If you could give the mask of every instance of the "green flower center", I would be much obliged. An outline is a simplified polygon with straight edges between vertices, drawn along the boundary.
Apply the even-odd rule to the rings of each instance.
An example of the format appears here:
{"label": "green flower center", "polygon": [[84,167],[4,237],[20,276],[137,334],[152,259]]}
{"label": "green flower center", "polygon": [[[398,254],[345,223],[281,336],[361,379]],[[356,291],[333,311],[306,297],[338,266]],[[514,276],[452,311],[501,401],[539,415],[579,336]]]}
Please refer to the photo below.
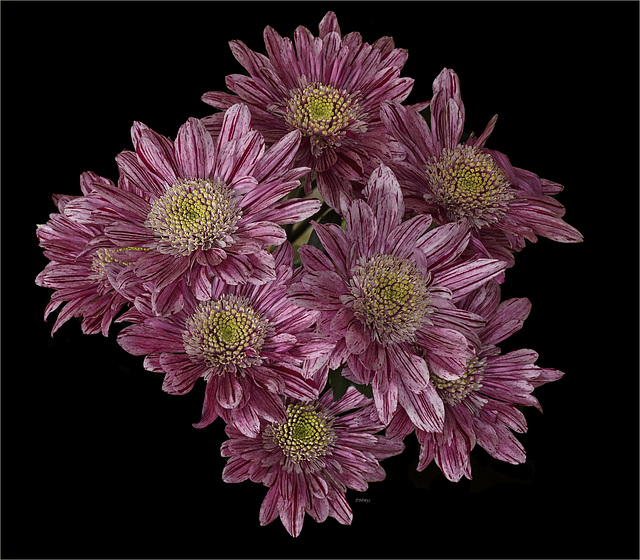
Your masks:
{"label": "green flower center", "polygon": [[329,146],[335,147],[339,146],[346,133],[347,128],[358,119],[360,112],[359,106],[355,99],[345,91],[317,82],[313,82],[304,87],[292,90],[284,112],[285,123],[292,129],[299,129],[304,136],[310,137],[313,150],[317,152]]}
{"label": "green flower center", "polygon": [[459,379],[453,380],[446,380],[438,377],[432,374],[430,378],[433,385],[444,402],[452,406],[456,405],[463,401],[469,394],[478,390],[482,387],[482,380],[484,377],[484,370],[486,363],[486,359],[480,359],[474,358],[467,361],[467,367],[465,372]]}
{"label": "green flower center", "polygon": [[269,321],[260,314],[256,312],[246,298],[233,295],[223,294],[217,300],[201,302],[192,315],[188,318],[183,336],[185,351],[195,362],[202,362],[211,367],[222,367],[227,370],[237,370],[262,363],[260,352],[270,328]]}
{"label": "green flower center", "polygon": [[234,242],[231,235],[237,228],[237,223],[242,215],[241,209],[237,208],[233,189],[223,184],[213,183],[206,179],[185,180],[167,189],[159,199],[153,201],[145,225],[154,231],[158,240],[165,243],[157,249],[162,252],[185,256],[199,248],[204,251],[216,247],[224,247]]}
{"label": "green flower center", "polygon": [[427,163],[426,177],[436,201],[445,208],[448,218],[452,220],[463,218],[469,219],[478,227],[497,221],[507,212],[509,202],[514,196],[514,191],[506,175],[490,155],[473,146],[459,145],[454,149],[444,149],[439,157],[434,157]]}
{"label": "green flower center", "polygon": [[415,263],[403,258],[385,254],[379,254],[365,260],[354,270],[350,285],[355,316],[370,329],[375,338],[384,345],[388,344],[414,340],[415,332],[423,325],[430,310],[429,278],[419,270]]}
{"label": "green flower center", "polygon": [[335,439],[335,434],[332,428],[332,421],[326,414],[315,411],[312,405],[299,403],[287,405],[287,420],[284,424],[272,423],[265,432],[267,438],[271,439],[294,464],[303,461],[311,461],[328,453],[333,446]]}

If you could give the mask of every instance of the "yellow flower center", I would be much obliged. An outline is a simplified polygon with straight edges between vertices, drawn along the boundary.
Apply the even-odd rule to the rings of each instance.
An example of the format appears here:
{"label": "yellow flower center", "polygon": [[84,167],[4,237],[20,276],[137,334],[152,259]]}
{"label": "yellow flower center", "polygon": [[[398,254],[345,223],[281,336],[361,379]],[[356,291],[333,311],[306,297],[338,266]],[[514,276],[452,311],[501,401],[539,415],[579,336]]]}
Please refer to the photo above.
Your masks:
{"label": "yellow flower center", "polygon": [[270,327],[268,320],[254,310],[250,303],[246,298],[233,295],[223,294],[217,300],[202,302],[188,319],[183,334],[183,341],[186,353],[195,361],[202,362],[211,367],[223,367],[229,370],[235,370],[263,363],[259,355]]}
{"label": "yellow flower center", "polygon": [[360,108],[355,99],[345,91],[318,82],[314,82],[304,87],[292,90],[284,112],[285,123],[293,130],[297,129],[310,139],[312,147],[316,154],[326,147],[338,147],[345,136],[347,128],[357,120],[360,114]]}
{"label": "yellow flower center", "polygon": [[452,406],[456,405],[463,401],[470,393],[476,391],[482,387],[482,382],[486,360],[474,358],[467,361],[467,367],[465,372],[459,379],[453,380],[446,380],[431,374],[431,381],[443,401]]}
{"label": "yellow flower center", "polygon": [[165,243],[157,249],[162,252],[185,256],[198,249],[206,250],[216,247],[224,247],[233,242],[231,235],[237,228],[237,223],[243,214],[236,205],[233,190],[226,185],[200,179],[184,181],[167,189],[163,195],[152,203],[145,225],[154,231],[157,239]]}
{"label": "yellow flower center", "polygon": [[473,146],[459,145],[454,149],[444,149],[440,157],[434,157],[427,163],[426,176],[436,201],[444,207],[449,219],[454,220],[467,217],[478,227],[494,222],[500,219],[508,209],[508,203],[514,196],[514,191],[506,175],[491,156],[491,155]]}
{"label": "yellow flower center", "polygon": [[353,306],[356,317],[370,329],[375,338],[384,345],[394,343],[413,340],[415,332],[422,326],[430,310],[429,306],[430,298],[428,287],[429,279],[409,260],[386,254],[378,254],[362,262],[354,271],[350,284],[351,293],[354,297]]}
{"label": "yellow flower center", "polygon": [[287,408],[287,420],[284,424],[272,423],[265,432],[266,436],[278,445],[285,455],[295,464],[301,461],[309,461],[325,455],[330,451],[335,440],[335,434],[332,428],[332,421],[326,414],[315,411],[312,405],[306,404],[289,404]]}

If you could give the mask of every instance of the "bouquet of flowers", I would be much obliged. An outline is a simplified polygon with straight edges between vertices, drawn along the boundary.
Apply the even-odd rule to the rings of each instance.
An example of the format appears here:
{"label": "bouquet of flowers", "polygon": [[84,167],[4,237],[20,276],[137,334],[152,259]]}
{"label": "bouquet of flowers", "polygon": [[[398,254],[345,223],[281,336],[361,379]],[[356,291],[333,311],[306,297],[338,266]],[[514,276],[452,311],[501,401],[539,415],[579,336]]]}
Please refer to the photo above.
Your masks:
{"label": "bouquet of flowers", "polygon": [[248,73],[226,76],[227,92],[207,92],[202,99],[219,111],[203,119],[189,118],[172,140],[136,121],[131,130],[133,149],[117,154],[117,182],[86,171],[80,177],[81,196],[53,195],[57,211],[36,231],[49,263],[37,277],[36,284],[54,290],[44,318],[60,307],[52,332],[74,316],[80,318],[83,333],[107,335],[112,322],[127,322],[116,339],[126,352],[144,357],[144,368],[163,375],[162,389],[169,394],[186,395],[201,377],[206,386],[201,419],[194,427],[202,428],[221,418],[228,436],[220,451],[228,460],[221,476],[226,483],[250,480],[268,487],[259,515],[263,526],[279,517],[291,536],[300,534],[306,512],[319,523],[330,516],[347,525],[353,520],[346,490],[366,491],[368,483],[385,479],[381,461],[404,450],[403,439],[414,432],[420,444],[419,471],[434,461],[449,481],[471,478],[470,453],[477,444],[494,458],[515,464],[525,461],[525,450],[514,435],[527,429],[522,407],[540,406],[532,390],[563,375],[560,371],[536,366],[537,352],[526,348],[502,354],[499,344],[521,328],[532,306],[526,298],[501,299],[501,286],[518,252],[540,235],[559,242],[581,242],[581,233],[563,221],[564,207],[553,198],[563,186],[511,165],[507,155],[485,147],[497,120],[494,116],[480,135],[464,135],[465,113],[458,76],[446,67],[434,80],[432,100],[404,105],[414,80],[399,76],[408,55],[387,36],[367,44],[357,32],[342,35],[335,14],[329,11],[319,24],[319,36],[300,26],[290,40],[269,27],[263,31],[267,55],[254,52],[239,40],[230,42],[231,52]]}

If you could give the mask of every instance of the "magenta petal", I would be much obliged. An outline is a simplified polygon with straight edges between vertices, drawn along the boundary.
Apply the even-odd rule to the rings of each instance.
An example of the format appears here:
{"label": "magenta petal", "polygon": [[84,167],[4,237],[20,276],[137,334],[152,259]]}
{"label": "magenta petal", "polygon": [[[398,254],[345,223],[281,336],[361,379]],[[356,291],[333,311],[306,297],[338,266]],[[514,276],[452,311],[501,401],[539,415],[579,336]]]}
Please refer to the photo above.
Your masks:
{"label": "magenta petal", "polygon": [[286,412],[281,398],[273,393],[254,384],[251,393],[251,400],[250,404],[262,418],[270,422],[277,422],[281,423],[286,422]]}
{"label": "magenta petal", "polygon": [[369,205],[361,200],[354,200],[351,204],[347,212],[344,217],[345,218],[347,235],[355,243],[360,255],[366,256],[370,256],[371,248],[377,233],[377,219]]}
{"label": "magenta petal", "polygon": [[288,498],[283,504],[280,510],[280,516],[282,523],[291,536],[296,537],[300,534],[303,524],[306,505],[306,487],[303,476],[293,475],[290,482],[293,487]]}
{"label": "magenta petal", "polygon": [[335,12],[329,11],[322,19],[319,25],[319,37],[323,38],[330,33],[334,32],[340,35],[340,29]]}
{"label": "magenta petal", "polygon": [[199,377],[204,374],[206,370],[202,365],[193,363],[185,354],[174,354],[166,352],[160,355],[160,365],[167,374],[163,388],[167,392],[174,394],[184,394],[190,391]]}
{"label": "magenta petal", "polygon": [[278,202],[272,205],[268,209],[258,212],[257,215],[261,219],[274,222],[281,225],[291,224],[303,221],[316,214],[321,208],[322,202],[317,199],[310,199],[302,200],[292,199]]}
{"label": "magenta petal", "polygon": [[404,203],[399,183],[392,171],[386,165],[381,165],[371,175],[363,192],[377,220],[378,232],[379,239],[378,243],[382,247],[391,233],[393,229],[399,225],[405,212]]}
{"label": "magenta petal", "polygon": [[264,221],[260,222],[249,222],[241,225],[237,233],[238,236],[246,237],[258,243],[261,248],[277,245],[281,245],[286,239],[285,231],[279,225],[269,222]]}
{"label": "magenta petal", "polygon": [[398,393],[398,399],[399,403],[405,410],[414,425],[418,428],[428,432],[441,432],[443,427],[445,411],[444,410],[444,405],[436,390],[430,382],[422,393],[417,394],[405,387],[400,387]]}
{"label": "magenta petal", "polygon": [[[228,372],[216,379],[217,383],[217,387],[216,396],[221,406],[227,409],[232,409],[237,407],[242,400],[243,392],[241,384],[236,379],[234,374]],[[211,378],[208,383],[212,383],[215,379]]]}
{"label": "magenta petal", "polygon": [[290,368],[285,364],[272,364],[267,367],[273,373],[271,374],[277,376],[285,383],[284,393],[289,396],[304,401],[308,401],[317,398],[318,394],[318,389],[313,382],[304,379],[300,370]]}
{"label": "magenta petal", "polygon": [[354,319],[348,326],[345,336],[345,340],[348,350],[353,354],[360,354],[364,352],[371,342],[369,334],[360,322],[360,321]]}
{"label": "magenta petal", "polygon": [[135,153],[130,151],[126,150],[116,156],[116,161],[121,172],[137,187],[143,191],[148,192],[158,199],[163,194],[165,186],[165,182],[159,177],[145,166],[141,162]]}
{"label": "magenta petal", "polygon": [[434,284],[442,285],[450,289],[454,300],[472,291],[491,279],[499,275],[506,267],[506,262],[498,260],[484,259],[475,257],[446,268],[435,273],[433,277]]}
{"label": "magenta petal", "polygon": [[387,235],[383,236],[379,236],[379,241],[385,244],[389,247],[393,247],[391,254],[401,258],[410,258],[417,249],[421,237],[427,232],[432,220],[430,215],[417,215],[407,220],[394,229]]}
{"label": "magenta petal", "polygon": [[372,383],[373,395],[377,413],[380,420],[385,426],[389,424],[397,408],[398,404],[399,393],[398,386],[395,381],[387,383],[384,390],[381,389],[383,382],[382,372],[374,376]]}
{"label": "magenta petal", "polygon": [[201,419],[198,423],[193,424],[194,427],[200,429],[205,427],[212,423],[218,416],[215,394],[217,387],[215,383],[207,383],[206,387]]}
{"label": "magenta petal", "polygon": [[141,325],[131,325],[122,330],[118,336],[117,341],[126,351],[134,355],[143,355],[161,352],[184,352],[184,348],[181,336],[161,328],[150,326],[139,324]]}
{"label": "magenta petal", "polygon": [[278,517],[282,501],[282,498],[279,494],[277,484],[269,489],[261,505],[259,516],[260,525],[264,526],[267,525],[273,521]]}
{"label": "magenta petal", "polygon": [[251,123],[251,116],[249,110],[246,105],[239,103],[226,110],[220,135],[217,142],[218,149],[224,144],[232,140],[237,139],[246,134],[250,131]]}
{"label": "magenta petal", "polygon": [[338,274],[332,270],[321,270],[316,273],[309,272],[303,276],[302,281],[303,286],[315,297],[323,300],[328,303],[337,303],[339,296],[346,292],[345,282]]}
{"label": "magenta petal", "polygon": [[175,143],[175,150],[179,173],[183,179],[207,178],[210,176],[213,165],[213,160],[214,144],[210,134],[199,120],[191,117],[185,124],[180,127]]}
{"label": "magenta petal", "polygon": [[346,499],[345,495],[339,492],[335,492],[329,500],[329,502],[331,509],[330,515],[343,525],[351,525],[353,518],[353,513]]}
{"label": "magenta petal", "polygon": [[419,248],[424,252],[430,269],[434,271],[444,267],[458,259],[469,243],[470,235],[468,226],[464,221],[458,222],[451,222],[430,230],[422,239],[419,244]]}
{"label": "magenta petal", "polygon": [[252,271],[251,277],[247,278],[247,282],[254,284],[262,284],[276,280],[275,263],[273,255],[266,250],[262,249],[261,250],[246,256]]}
{"label": "magenta petal", "polygon": [[350,248],[350,244],[346,237],[345,232],[341,227],[336,224],[319,224],[312,222],[314,229],[320,240],[324,248],[335,264],[338,270],[343,271],[347,271],[345,256],[349,254]]}
{"label": "magenta petal", "polygon": [[248,405],[240,408],[230,409],[224,409],[225,421],[234,426],[245,435],[252,438],[258,436],[260,429],[260,420],[256,412],[253,407]]}
{"label": "magenta petal", "polygon": [[253,174],[259,182],[267,180],[271,177],[283,172],[290,167],[296,155],[301,139],[301,135],[300,131],[296,130],[285,135],[268,150],[260,160],[256,166]]}
{"label": "magenta petal", "polygon": [[237,141],[235,164],[231,170],[230,175],[223,173],[219,176],[226,182],[231,182],[234,177],[249,175],[253,173],[256,164],[264,153],[265,145],[264,138],[258,131],[252,130]]}
{"label": "magenta petal", "polygon": [[248,259],[248,255],[239,255],[228,253],[226,259],[221,262],[213,271],[220,279],[227,284],[234,285],[245,283],[247,279],[253,272],[253,268]]}
{"label": "magenta petal", "polygon": [[136,153],[141,160],[146,166],[169,184],[175,184],[179,178],[176,173],[177,165],[174,156],[172,142],[146,127],[140,130],[140,135],[136,147]]}
{"label": "magenta petal", "polygon": [[458,77],[454,71],[444,68],[434,81],[433,88],[434,93],[431,104],[431,120],[434,137],[439,139],[442,148],[455,148],[458,143],[463,132],[465,115],[464,107],[460,93],[460,85]]}
{"label": "magenta petal", "polygon": [[334,266],[330,259],[320,250],[310,245],[303,245],[298,250],[301,261],[305,269],[314,271],[327,270],[333,271]]}
{"label": "magenta petal", "polygon": [[525,320],[529,314],[531,309],[531,302],[526,298],[514,298],[503,302],[499,305],[495,313],[488,322],[483,332],[482,339],[485,344],[498,344],[522,328]]}
{"label": "magenta petal", "polygon": [[579,231],[565,222],[553,212],[540,206],[514,206],[511,210],[511,214],[518,218],[538,234],[558,242],[573,243],[583,241],[583,236]]}
{"label": "magenta petal", "polygon": [[426,386],[430,383],[429,370],[424,359],[414,354],[407,348],[406,349],[398,346],[390,345],[387,349],[388,358],[391,362],[392,366],[402,379],[405,386],[412,391],[418,393],[425,390]]}
{"label": "magenta petal", "polygon": [[222,475],[223,481],[227,483],[238,483],[248,479],[250,476],[250,472],[252,465],[252,463],[238,456],[232,456],[227,462],[223,470]]}
{"label": "magenta petal", "polygon": [[401,440],[409,434],[414,431],[415,427],[411,420],[403,408],[398,408],[391,421],[387,426],[385,433],[389,438]]}

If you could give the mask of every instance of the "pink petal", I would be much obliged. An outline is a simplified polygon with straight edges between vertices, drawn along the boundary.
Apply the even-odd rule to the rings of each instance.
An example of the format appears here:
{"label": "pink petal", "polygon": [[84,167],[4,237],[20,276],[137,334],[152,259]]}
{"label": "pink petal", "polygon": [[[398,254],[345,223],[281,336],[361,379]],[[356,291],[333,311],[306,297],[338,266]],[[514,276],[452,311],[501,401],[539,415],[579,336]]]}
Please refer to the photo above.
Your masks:
{"label": "pink petal", "polygon": [[425,253],[430,270],[436,271],[444,267],[458,259],[467,246],[470,238],[470,233],[467,224],[462,221],[458,222],[451,222],[435,228],[427,233],[417,245]]}
{"label": "pink petal", "polygon": [[175,151],[178,167],[178,171],[182,178],[188,179],[201,178],[209,178],[211,174],[214,160],[214,143],[212,137],[199,120],[191,117],[185,124],[181,126],[175,141]]}
{"label": "pink petal", "polygon": [[392,230],[400,224],[405,212],[404,204],[402,195],[398,181],[392,171],[386,165],[381,165],[371,175],[363,192],[377,220],[378,228],[378,235],[381,241],[386,240]]}
{"label": "pink petal", "polygon": [[442,431],[444,420],[444,405],[436,390],[430,382],[423,392],[417,394],[403,386],[398,389],[398,402],[404,409],[414,425],[419,429],[429,432],[438,432]]}
{"label": "pink petal", "polygon": [[379,419],[385,425],[389,424],[398,406],[399,398],[399,391],[397,383],[394,381],[386,384],[386,390],[380,390],[383,383],[382,373],[378,372],[373,378],[372,387],[375,404]]}
{"label": "pink petal", "polygon": [[423,391],[430,382],[430,372],[424,359],[412,353],[409,349],[398,346],[390,345],[387,349],[387,354],[390,361],[391,365],[400,376],[404,385],[412,391],[417,393]]}
{"label": "pink petal", "polygon": [[232,456],[226,463],[222,473],[222,478],[225,483],[238,483],[248,479],[250,476],[250,471],[252,463],[238,456]]}
{"label": "pink petal", "polygon": [[133,355],[143,355],[161,352],[184,352],[184,348],[181,336],[169,330],[163,329],[159,321],[154,321],[151,325],[141,324],[128,326],[119,333],[117,340],[120,346]]}
{"label": "pink petal", "polygon": [[459,298],[479,287],[505,270],[507,264],[503,261],[490,259],[484,259],[475,257],[440,270],[434,274],[433,279],[434,284],[445,286],[451,290],[454,301]]}
{"label": "pink petal", "polygon": [[217,386],[216,397],[221,406],[227,409],[236,408],[242,399],[243,394],[242,387],[236,379],[234,374],[228,372],[217,378],[213,378],[208,381],[208,383],[216,382]]}
{"label": "pink petal", "polygon": [[526,298],[515,298],[502,302],[498,307],[495,313],[488,322],[482,334],[482,339],[485,344],[498,344],[522,328],[523,324],[530,312],[531,308],[531,302]]}
{"label": "pink petal", "polygon": [[442,148],[448,148],[453,149],[458,144],[464,128],[465,111],[460,92],[460,83],[458,77],[454,71],[444,68],[434,81],[433,88],[434,93],[431,104],[431,120],[433,133],[437,137]]}
{"label": "pink petal", "polygon": [[359,254],[363,256],[370,256],[372,244],[377,232],[377,220],[372,210],[367,203],[362,200],[354,200],[351,204],[347,212],[344,217],[345,218],[347,235],[357,246]]}
{"label": "pink petal", "polygon": [[136,153],[140,159],[146,166],[150,170],[166,181],[170,185],[175,184],[179,178],[176,173],[177,165],[174,156],[173,144],[166,138],[146,127],[140,129],[140,135],[136,147]]}
{"label": "pink petal", "polygon": [[261,505],[259,516],[260,526],[266,526],[278,517],[282,502],[282,498],[278,491],[278,486],[274,485],[268,491]]}
{"label": "pink petal", "polygon": [[217,140],[214,152],[216,165],[219,165],[220,155],[225,145],[230,141],[238,139],[250,131],[251,117],[249,110],[244,104],[238,103],[227,110],[224,115],[220,135]]}

